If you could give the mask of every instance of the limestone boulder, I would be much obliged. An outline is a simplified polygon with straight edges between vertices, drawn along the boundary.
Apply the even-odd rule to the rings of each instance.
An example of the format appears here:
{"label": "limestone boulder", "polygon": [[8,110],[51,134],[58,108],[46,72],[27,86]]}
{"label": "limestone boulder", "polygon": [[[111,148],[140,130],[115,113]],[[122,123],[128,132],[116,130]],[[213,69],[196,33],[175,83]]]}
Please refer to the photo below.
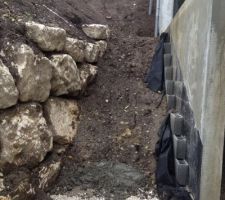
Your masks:
{"label": "limestone boulder", "polygon": [[42,190],[47,191],[53,185],[59,174],[62,166],[62,160],[59,158],[55,159],[49,160],[43,163],[39,166],[37,174],[38,184],[38,188]]}
{"label": "limestone boulder", "polygon": [[95,78],[96,78],[98,70],[98,67],[90,64],[82,64],[79,69],[80,69],[80,75],[82,86],[82,92],[86,89],[89,84],[92,83]]}
{"label": "limestone boulder", "polygon": [[84,54],[85,46],[86,42],[82,40],[74,39],[76,38],[71,38],[67,37],[66,39],[66,43],[64,49],[64,51],[68,54],[73,58],[75,62],[83,62],[84,60]]}
{"label": "limestone boulder", "polygon": [[69,144],[73,142],[73,140],[77,133],[77,130],[79,122],[79,108],[77,102],[74,100],[70,100],[59,98],[50,98],[45,104],[44,108],[46,117],[49,125],[53,132],[54,143],[55,142],[59,144]]}
{"label": "limestone boulder", "polygon": [[49,96],[51,88],[51,82],[53,65],[50,60],[45,57],[38,57],[36,56],[31,48],[25,44],[21,44],[18,48],[15,54],[14,61],[14,63],[12,67],[14,72],[15,72],[16,85],[19,91],[19,100],[23,102],[32,101],[44,102]]}
{"label": "limestone boulder", "polygon": [[53,75],[51,83],[51,90],[52,94],[56,96],[65,95],[69,95],[74,96],[78,95],[79,92],[81,88],[81,84],[79,71],[77,67],[76,63],[70,55],[64,54],[56,55],[52,56],[52,61],[54,64],[53,71]]}
{"label": "limestone boulder", "polygon": [[108,25],[96,24],[84,24],[82,27],[83,32],[89,37],[93,39],[102,40],[108,39],[110,35],[110,30]]}
{"label": "limestone boulder", "polygon": [[14,108],[5,111],[0,114],[0,139],[1,143],[0,158],[0,169],[4,169],[5,167],[10,165],[15,166],[27,166],[32,167],[36,165],[43,160],[46,154],[52,149],[53,143],[53,136],[47,125],[45,118],[43,116],[42,108],[40,104],[34,103],[28,103],[26,104],[19,104]]}
{"label": "limestone boulder", "polygon": [[100,53],[100,46],[98,44],[88,43],[87,42],[85,49],[85,58],[86,62],[91,63],[96,63],[98,60]]}
{"label": "limestone boulder", "polygon": [[106,41],[102,40],[95,43],[96,44],[99,46],[99,57],[103,57],[107,49],[107,45],[108,46]]}
{"label": "limestone boulder", "polygon": [[18,99],[18,96],[19,94],[15,84],[15,82],[12,76],[9,71],[9,69],[5,66],[1,60],[0,61],[0,109],[4,109],[12,106],[16,104]]}
{"label": "limestone boulder", "polygon": [[28,38],[37,44],[40,49],[44,51],[59,51],[63,50],[66,40],[66,32],[64,29],[56,27],[51,27],[31,21],[26,23],[25,22],[26,31]]}

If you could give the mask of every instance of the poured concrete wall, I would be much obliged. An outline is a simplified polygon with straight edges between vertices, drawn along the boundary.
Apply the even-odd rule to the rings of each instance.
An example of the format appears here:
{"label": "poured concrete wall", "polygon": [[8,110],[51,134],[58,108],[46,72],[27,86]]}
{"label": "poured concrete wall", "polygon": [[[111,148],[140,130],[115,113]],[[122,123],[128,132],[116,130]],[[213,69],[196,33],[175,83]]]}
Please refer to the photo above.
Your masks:
{"label": "poured concrete wall", "polygon": [[178,63],[181,70],[183,80],[187,90],[187,95],[193,112],[196,128],[198,129],[203,146],[203,151],[201,175],[200,186],[200,200],[220,200],[220,186],[222,174],[223,147],[224,139],[225,115],[225,19],[225,1],[217,0],[186,0],[184,4],[175,17],[170,27],[172,47],[175,57],[174,62]]}
{"label": "poured concrete wall", "polygon": [[156,25],[157,33],[155,34],[160,34],[166,31],[166,30],[170,24],[173,18],[174,6],[174,0],[157,0],[157,5],[156,16],[159,16],[157,17],[156,18]]}

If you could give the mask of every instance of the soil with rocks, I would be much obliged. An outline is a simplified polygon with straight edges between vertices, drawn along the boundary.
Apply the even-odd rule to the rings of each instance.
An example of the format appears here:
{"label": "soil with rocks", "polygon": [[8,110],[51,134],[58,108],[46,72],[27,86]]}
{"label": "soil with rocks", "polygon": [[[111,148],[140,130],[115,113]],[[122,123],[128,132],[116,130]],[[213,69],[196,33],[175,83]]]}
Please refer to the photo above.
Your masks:
{"label": "soil with rocks", "polygon": [[[154,150],[157,139],[157,131],[166,113],[166,104],[165,98],[159,108],[158,105],[162,95],[151,92],[144,83],[144,78],[153,55],[157,39],[153,37],[154,31],[154,15],[148,16],[148,0],[122,0],[118,1],[104,0],[67,0],[63,1],[57,0],[13,0],[5,1],[1,0],[0,15],[4,17],[0,19],[0,36],[4,35],[4,40],[0,40],[0,45],[4,46],[8,41],[16,41],[28,43],[36,52],[40,53],[33,43],[27,40],[24,34],[24,26],[17,22],[15,29],[14,21],[32,20],[49,25],[53,24],[65,29],[71,36],[89,40],[81,30],[81,25],[85,23],[94,23],[109,24],[111,31],[111,36],[108,42],[108,49],[105,56],[97,63],[99,68],[97,80],[88,89],[84,96],[78,100],[81,109],[80,124],[78,133],[73,144],[69,147],[69,151],[63,157],[64,165],[57,182],[49,192],[51,195],[76,193],[76,188],[83,190],[92,190],[91,194],[103,196],[109,199],[124,199],[141,191],[154,189],[155,164]],[[11,62],[3,57],[4,63]],[[44,199],[41,192],[38,199]]]}

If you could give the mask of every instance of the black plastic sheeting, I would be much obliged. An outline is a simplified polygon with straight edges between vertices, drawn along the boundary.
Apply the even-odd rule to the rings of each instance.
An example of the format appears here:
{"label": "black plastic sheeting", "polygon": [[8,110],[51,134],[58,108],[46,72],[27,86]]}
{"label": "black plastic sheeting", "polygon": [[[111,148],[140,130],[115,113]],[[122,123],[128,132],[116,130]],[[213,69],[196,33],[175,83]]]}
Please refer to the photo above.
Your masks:
{"label": "black plastic sheeting", "polygon": [[178,200],[191,200],[189,192],[187,192],[185,188],[179,186],[176,181],[175,177],[174,154],[172,136],[172,134],[170,122],[170,114],[168,114],[166,118],[161,125],[158,135],[159,135],[159,139],[156,145],[155,154],[157,159],[156,178],[157,189],[159,194],[165,193],[168,200],[172,198]]}
{"label": "black plastic sheeting", "polygon": [[165,80],[164,79],[164,44],[166,41],[168,37],[168,34],[166,33],[162,33],[160,37],[160,41],[155,50],[155,53],[153,57],[152,62],[148,71],[145,81],[147,83],[147,87],[151,89],[152,91],[157,92],[161,92],[165,89],[164,84]]}

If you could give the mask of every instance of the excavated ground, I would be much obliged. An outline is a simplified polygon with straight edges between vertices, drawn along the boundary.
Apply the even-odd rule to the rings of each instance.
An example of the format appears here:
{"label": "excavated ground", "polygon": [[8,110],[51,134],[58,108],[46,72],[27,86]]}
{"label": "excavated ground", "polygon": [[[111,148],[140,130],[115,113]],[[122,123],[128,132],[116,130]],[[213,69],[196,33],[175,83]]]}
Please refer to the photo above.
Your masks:
{"label": "excavated ground", "polygon": [[[65,29],[71,36],[86,39],[80,28],[82,23],[96,23],[109,24],[111,31],[111,37],[106,55],[98,63],[99,70],[97,79],[82,98],[78,100],[81,108],[80,126],[74,144],[70,146],[69,151],[64,157],[64,166],[56,183],[50,192],[52,194],[69,194],[70,190],[74,194],[78,190],[90,190],[94,193],[103,196],[107,199],[125,199],[132,194],[143,193],[145,189],[151,191],[154,187],[154,178],[155,166],[154,149],[157,138],[157,131],[166,113],[166,104],[164,100],[159,108],[156,108],[162,96],[152,92],[144,85],[144,76],[151,60],[157,40],[153,37],[154,29],[154,16],[148,16],[148,0],[121,0],[117,1],[107,0],[32,0],[28,1],[22,0],[14,0],[4,1],[0,0],[1,5],[0,14],[5,18],[0,20],[1,29],[0,34],[9,39],[28,43],[35,49],[34,45],[25,39],[23,26],[18,23],[18,27],[11,27],[11,23],[15,18],[28,19],[47,24],[55,24]],[[122,173],[131,173],[131,177],[138,176],[144,178],[132,188],[127,182],[122,184],[120,180],[127,176]],[[8,39],[0,40],[0,45],[4,46]],[[121,170],[114,174],[115,166]],[[124,167],[128,169],[132,167],[131,171],[126,171]],[[117,179],[116,175],[121,176]]]}

